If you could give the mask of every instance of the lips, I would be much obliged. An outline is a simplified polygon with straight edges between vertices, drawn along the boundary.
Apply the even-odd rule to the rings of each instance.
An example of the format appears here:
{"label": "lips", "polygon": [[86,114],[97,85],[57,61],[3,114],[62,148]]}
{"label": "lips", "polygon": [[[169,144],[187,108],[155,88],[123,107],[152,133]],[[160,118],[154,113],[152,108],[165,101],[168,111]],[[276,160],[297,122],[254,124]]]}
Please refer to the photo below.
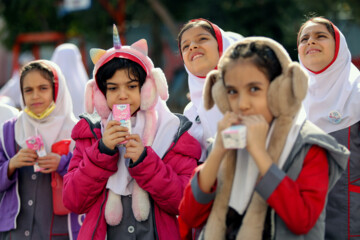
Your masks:
{"label": "lips", "polygon": [[310,49],[306,51],[307,56],[308,54],[312,54],[320,52],[322,52],[318,49]]}
{"label": "lips", "polygon": [[36,107],[41,106],[43,104],[41,103],[32,103],[31,106]]}
{"label": "lips", "polygon": [[198,58],[203,56],[205,54],[198,52],[196,53],[194,53],[191,57],[191,61],[193,61]]}

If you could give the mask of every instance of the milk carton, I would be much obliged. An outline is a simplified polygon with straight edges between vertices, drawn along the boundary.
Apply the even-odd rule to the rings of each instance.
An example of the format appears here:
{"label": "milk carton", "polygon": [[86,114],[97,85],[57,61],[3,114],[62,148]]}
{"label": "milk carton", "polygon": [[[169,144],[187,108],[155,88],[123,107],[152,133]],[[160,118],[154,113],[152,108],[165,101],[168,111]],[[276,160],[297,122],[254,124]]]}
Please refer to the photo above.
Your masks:
{"label": "milk carton", "polygon": [[[113,106],[112,112],[113,116],[113,119],[119,121],[121,124],[121,126],[127,127],[129,131],[130,134],[131,132],[131,116],[130,105],[128,104],[116,104],[114,105]],[[126,144],[127,141],[126,140],[120,143],[118,144],[122,145]]]}
{"label": "milk carton", "polygon": [[221,132],[222,137],[224,146],[227,149],[241,149],[246,147],[246,126],[242,125],[235,125],[226,129]]}
{"label": "milk carton", "polygon": [[[43,140],[41,135],[35,135],[37,136],[32,136],[27,139],[26,140],[27,147],[36,151],[37,155],[40,157],[46,156],[46,151],[44,145]],[[38,172],[42,170],[44,168],[40,168],[38,164],[38,162],[36,162],[34,166],[34,172]]]}

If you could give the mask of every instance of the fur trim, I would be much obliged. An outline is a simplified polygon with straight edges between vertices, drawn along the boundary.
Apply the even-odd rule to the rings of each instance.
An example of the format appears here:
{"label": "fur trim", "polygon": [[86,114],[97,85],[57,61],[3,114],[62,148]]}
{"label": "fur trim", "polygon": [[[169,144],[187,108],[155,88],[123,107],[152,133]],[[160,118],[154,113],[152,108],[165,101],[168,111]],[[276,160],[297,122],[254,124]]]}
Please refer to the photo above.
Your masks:
{"label": "fur trim", "polygon": [[94,107],[102,120],[106,120],[109,115],[111,111],[107,106],[107,102],[105,97],[97,86],[94,79],[88,81],[86,86],[85,93],[85,111],[90,114],[94,112]]}

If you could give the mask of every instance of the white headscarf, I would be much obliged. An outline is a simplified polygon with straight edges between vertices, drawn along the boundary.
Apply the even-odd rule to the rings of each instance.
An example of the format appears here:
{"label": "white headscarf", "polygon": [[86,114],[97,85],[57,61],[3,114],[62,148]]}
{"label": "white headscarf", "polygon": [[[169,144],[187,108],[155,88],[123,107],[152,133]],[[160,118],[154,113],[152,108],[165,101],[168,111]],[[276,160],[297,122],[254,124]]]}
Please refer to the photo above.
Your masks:
{"label": "white headscarf", "polygon": [[[21,111],[15,125],[15,139],[18,145],[22,148],[27,148],[26,141],[27,138],[40,134],[43,138],[45,149],[47,154],[51,152],[51,148],[52,144],[64,139],[70,139],[72,130],[77,121],[72,111],[72,101],[62,72],[56,64],[46,60],[39,60],[48,66],[56,72],[58,80],[58,87],[57,96],[55,100],[55,108],[48,116],[38,120],[31,117],[23,111]],[[72,149],[74,145],[73,144],[69,147]],[[23,103],[22,108],[24,109]]]}
{"label": "white headscarf", "polygon": [[85,112],[84,105],[84,96],[85,88],[86,84],[89,79],[83,63],[82,61],[82,57],[78,48],[76,45],[70,43],[66,43],[58,46],[55,50],[51,59],[55,63],[59,66],[65,77],[68,88],[72,99],[73,105],[73,111],[76,117]]}
{"label": "white headscarf", "polygon": [[1,111],[0,120],[0,126],[6,121],[11,118],[16,116],[19,112],[18,109],[15,108],[6,104],[0,102],[0,113]]}
{"label": "white headscarf", "polygon": [[329,133],[346,128],[354,124],[360,120],[360,72],[351,62],[351,55],[344,36],[334,24],[333,26],[335,33],[335,43],[336,43],[334,60],[325,68],[319,72],[315,73],[306,68],[300,61],[301,65],[306,69],[309,75],[308,93],[303,102],[308,119],[326,132]]}
{"label": "white headscarf", "polygon": [[[191,100],[191,102],[185,107],[184,114],[193,124],[189,131],[190,134],[199,141],[202,147],[202,155],[200,161],[205,161],[205,152],[208,146],[207,140],[215,135],[217,131],[217,123],[222,119],[223,115],[220,111],[216,105],[210,110],[205,110],[203,102],[203,89],[205,82],[206,77],[199,77],[192,74],[185,66],[185,68],[188,74],[188,82]],[[243,38],[241,35],[233,32],[225,32],[216,25],[205,19],[196,19],[192,21],[205,21],[209,23],[214,30],[218,44],[219,48],[219,56],[221,57],[222,53],[233,43]],[[200,119],[201,124],[196,123]]]}

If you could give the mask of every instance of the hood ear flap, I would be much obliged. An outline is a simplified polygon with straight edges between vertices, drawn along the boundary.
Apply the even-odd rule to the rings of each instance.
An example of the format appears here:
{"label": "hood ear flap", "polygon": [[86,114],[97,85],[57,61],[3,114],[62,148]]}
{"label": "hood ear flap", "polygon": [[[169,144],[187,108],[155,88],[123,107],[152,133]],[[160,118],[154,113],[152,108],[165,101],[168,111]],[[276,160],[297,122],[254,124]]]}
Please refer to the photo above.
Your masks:
{"label": "hood ear flap", "polygon": [[300,101],[300,102],[306,97],[308,86],[308,75],[301,67],[299,63],[295,62],[294,62],[292,63],[291,63],[288,70],[292,76],[293,86],[293,91],[294,97]]}
{"label": "hood ear flap", "polygon": [[109,115],[111,111],[108,107],[107,104],[106,98],[98,88],[94,79],[88,81],[86,86],[85,93],[85,112],[92,114],[94,111],[95,108],[97,112],[102,119],[106,119]]}
{"label": "hood ear flap", "polygon": [[153,68],[151,71],[151,75],[154,81],[156,86],[157,92],[161,99],[167,101],[169,97],[167,80],[166,79],[165,75],[161,69],[159,68]]}
{"label": "hood ear flap", "polygon": [[290,63],[287,69],[279,76],[272,81],[269,87],[268,94],[268,105],[271,112],[274,116],[278,118],[282,116],[289,117],[293,117],[297,112],[301,106],[301,104],[306,95],[307,91],[307,84],[308,79],[307,74],[303,71],[298,63]]}
{"label": "hood ear flap", "polygon": [[219,71],[217,70],[211,70],[207,75],[206,80],[204,86],[203,92],[203,96],[204,106],[206,110],[207,110],[211,109],[214,105],[215,104],[214,99],[212,94],[212,90],[213,86],[217,81],[219,77]]}
{"label": "hood ear flap", "polygon": [[222,80],[220,77],[220,71],[218,70],[212,70],[212,71],[208,73],[204,87],[203,96],[204,106],[206,110],[209,110],[216,104],[219,109],[223,114],[228,111],[230,111],[230,106],[227,97],[226,89],[225,88]]}
{"label": "hood ear flap", "polygon": [[152,76],[148,76],[145,81],[145,82],[141,88],[141,95],[140,93],[141,100],[140,109],[143,110],[148,110],[156,105],[158,99],[158,95],[156,89],[156,87],[154,81],[151,77]]}
{"label": "hood ear flap", "polygon": [[88,81],[86,85],[85,92],[85,111],[88,113],[92,114],[94,110],[94,90],[95,80],[93,79],[89,81]]}

